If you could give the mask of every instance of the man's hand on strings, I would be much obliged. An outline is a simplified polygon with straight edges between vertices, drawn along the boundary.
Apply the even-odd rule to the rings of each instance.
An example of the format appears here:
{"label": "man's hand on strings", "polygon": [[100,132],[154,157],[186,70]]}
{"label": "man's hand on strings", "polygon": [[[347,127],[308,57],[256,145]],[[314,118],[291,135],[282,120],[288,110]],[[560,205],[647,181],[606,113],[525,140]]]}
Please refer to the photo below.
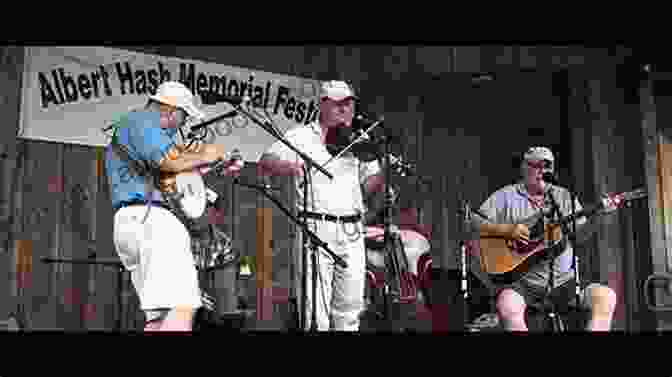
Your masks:
{"label": "man's hand on strings", "polygon": [[521,242],[526,245],[529,241],[529,236],[530,234],[529,229],[526,225],[522,224],[510,224],[509,237],[512,240]]}

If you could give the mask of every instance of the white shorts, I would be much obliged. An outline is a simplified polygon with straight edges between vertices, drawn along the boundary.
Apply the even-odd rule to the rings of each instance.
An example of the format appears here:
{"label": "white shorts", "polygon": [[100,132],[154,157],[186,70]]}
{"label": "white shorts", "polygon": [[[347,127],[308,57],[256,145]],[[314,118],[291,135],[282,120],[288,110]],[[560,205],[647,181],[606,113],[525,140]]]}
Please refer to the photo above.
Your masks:
{"label": "white shorts", "polygon": [[116,251],[126,269],[130,271],[132,283],[139,298],[141,309],[145,312],[178,307],[196,309],[202,306],[197,272],[191,247],[190,237],[184,225],[169,211],[160,207],[152,206],[146,219],[142,224],[149,207],[141,205],[123,207],[114,214],[114,235],[113,239]]}

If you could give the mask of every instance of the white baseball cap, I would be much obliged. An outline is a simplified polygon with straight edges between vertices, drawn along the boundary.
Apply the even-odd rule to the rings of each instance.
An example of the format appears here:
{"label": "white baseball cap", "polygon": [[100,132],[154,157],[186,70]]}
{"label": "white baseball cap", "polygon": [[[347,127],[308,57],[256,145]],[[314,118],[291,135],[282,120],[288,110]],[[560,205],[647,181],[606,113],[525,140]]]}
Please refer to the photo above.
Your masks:
{"label": "white baseball cap", "polygon": [[554,160],[554,156],[552,152],[549,148],[545,147],[533,147],[528,149],[524,156],[524,160],[547,160],[553,162]]}
{"label": "white baseball cap", "polygon": [[156,101],[182,109],[190,116],[199,119],[199,120],[205,118],[205,114],[197,108],[194,102],[194,95],[186,86],[179,82],[173,81],[168,81],[161,84],[157,89],[155,95],[151,95],[149,98]]}
{"label": "white baseball cap", "polygon": [[337,81],[333,80],[331,81],[327,81],[322,83],[320,90],[320,99],[325,98],[329,98],[336,101],[340,101],[344,99],[349,98],[358,99],[354,92],[354,89],[350,85],[343,81]]}

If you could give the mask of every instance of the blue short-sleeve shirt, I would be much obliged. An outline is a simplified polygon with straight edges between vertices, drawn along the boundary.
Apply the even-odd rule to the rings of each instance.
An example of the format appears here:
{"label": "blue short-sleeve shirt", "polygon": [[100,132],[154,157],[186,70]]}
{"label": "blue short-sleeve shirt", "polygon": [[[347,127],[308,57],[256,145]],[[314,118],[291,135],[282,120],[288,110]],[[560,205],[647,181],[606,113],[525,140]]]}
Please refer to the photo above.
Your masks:
{"label": "blue short-sleeve shirt", "polygon": [[[117,141],[126,147],[131,157],[142,162],[149,162],[158,167],[159,162],[175,144],[174,138],[177,131],[173,129],[160,128],[159,113],[147,111],[134,111],[121,118],[118,122]],[[153,186],[151,181],[144,177],[136,175],[125,160],[121,159],[112,149],[110,144],[105,148],[105,163],[113,208],[117,209],[122,202],[134,200],[162,200],[160,194]]]}

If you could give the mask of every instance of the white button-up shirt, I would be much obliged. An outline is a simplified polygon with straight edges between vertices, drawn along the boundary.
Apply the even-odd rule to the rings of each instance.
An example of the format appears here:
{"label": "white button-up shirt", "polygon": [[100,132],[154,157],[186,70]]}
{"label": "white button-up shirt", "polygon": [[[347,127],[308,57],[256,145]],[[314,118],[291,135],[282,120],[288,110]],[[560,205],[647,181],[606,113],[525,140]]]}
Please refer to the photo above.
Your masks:
{"label": "white button-up shirt", "polygon": [[[287,141],[323,167],[333,176],[332,180],[315,168],[311,169],[307,178],[309,179],[308,192],[307,211],[326,213],[338,216],[352,215],[366,210],[363,199],[363,186],[368,178],[376,174],[381,170],[377,161],[365,162],[358,160],[348,151],[336,159],[331,160],[332,156],[321,141],[321,127],[317,121],[306,125],[300,125],[287,131],[284,136]],[[282,160],[296,162],[303,162],[302,158],[280,141],[276,141],[266,152],[277,156]],[[297,209],[302,210],[304,202],[302,181],[306,178],[297,176],[294,180],[297,200],[296,205]]]}

